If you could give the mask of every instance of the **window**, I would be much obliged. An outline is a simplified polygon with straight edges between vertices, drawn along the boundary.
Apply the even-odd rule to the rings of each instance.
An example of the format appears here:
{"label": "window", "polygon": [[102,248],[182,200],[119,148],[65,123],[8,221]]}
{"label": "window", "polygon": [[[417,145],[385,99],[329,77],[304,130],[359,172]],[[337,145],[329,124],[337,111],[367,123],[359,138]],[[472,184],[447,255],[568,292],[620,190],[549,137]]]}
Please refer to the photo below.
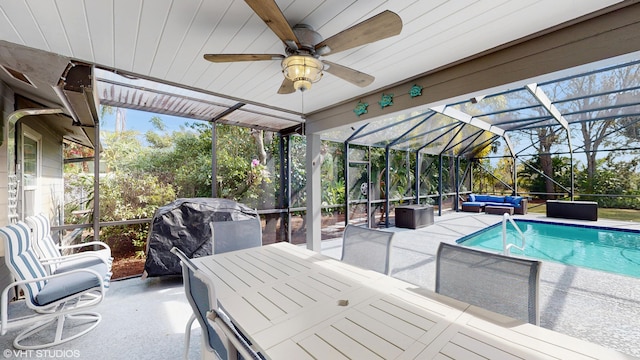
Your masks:
{"label": "window", "polygon": [[35,215],[38,211],[38,193],[37,191],[40,174],[41,152],[41,136],[25,126],[23,126],[22,151],[22,212],[23,218],[28,216]]}

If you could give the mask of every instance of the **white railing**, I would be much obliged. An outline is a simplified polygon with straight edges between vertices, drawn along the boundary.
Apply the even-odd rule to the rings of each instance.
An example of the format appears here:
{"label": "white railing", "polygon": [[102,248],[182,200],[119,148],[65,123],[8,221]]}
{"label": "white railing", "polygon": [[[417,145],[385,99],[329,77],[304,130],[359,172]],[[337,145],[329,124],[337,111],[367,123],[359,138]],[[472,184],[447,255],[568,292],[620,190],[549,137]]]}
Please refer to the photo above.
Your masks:
{"label": "white railing", "polygon": [[[510,255],[510,249],[515,248],[520,250],[524,252],[525,242],[525,236],[523,232],[522,232],[514,221],[508,213],[505,213],[503,217],[502,224],[503,251],[503,255]],[[507,231],[506,227],[507,225],[507,221],[509,221],[519,234],[522,240],[521,246],[515,245],[517,244],[507,242]]]}

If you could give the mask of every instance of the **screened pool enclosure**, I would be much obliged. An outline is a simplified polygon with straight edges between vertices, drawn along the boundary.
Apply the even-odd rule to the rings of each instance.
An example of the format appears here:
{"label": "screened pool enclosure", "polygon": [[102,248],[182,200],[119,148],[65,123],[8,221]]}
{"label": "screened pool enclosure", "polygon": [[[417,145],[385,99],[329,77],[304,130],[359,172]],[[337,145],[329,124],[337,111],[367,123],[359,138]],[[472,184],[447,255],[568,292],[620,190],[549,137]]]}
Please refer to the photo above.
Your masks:
{"label": "screened pool enclosure", "polygon": [[[433,204],[436,214],[459,209],[459,204],[471,191],[501,194],[518,194],[534,199],[563,198],[624,198],[630,204],[637,201],[638,187],[633,181],[624,188],[602,188],[597,175],[603,169],[612,172],[623,167],[633,173],[637,163],[640,111],[640,61],[634,60],[611,66],[574,73],[544,82],[523,84],[466,100],[433,106],[422,106],[322,132],[320,154],[322,161],[322,214],[328,217],[322,228],[331,236],[332,222],[366,224],[373,226],[394,226],[394,207],[400,204]],[[264,236],[272,241],[304,242],[307,205],[305,158],[305,121],[290,113],[255,106],[140,79],[130,79],[105,70],[95,69],[101,104],[209,121],[216,130],[223,126],[242,126],[265,132],[277,146],[270,146],[265,167],[273,184],[255,204],[265,223]],[[224,177],[217,167],[217,153],[222,148],[215,130],[212,139],[212,179]],[[215,198],[225,193],[224,182],[212,181],[211,195]],[[223,116],[209,116],[226,108]]]}
{"label": "screened pool enclosure", "polygon": [[[458,199],[472,191],[514,193],[536,198],[617,197],[636,197],[638,188],[627,188],[618,193],[593,193],[598,187],[577,186],[576,180],[579,170],[584,183],[593,185],[599,168],[623,162],[635,173],[639,138],[640,82],[639,61],[633,61],[584,73],[579,73],[538,84],[532,83],[505,91],[431,108],[418,108],[355,126],[344,127],[323,134],[323,139],[341,143],[349,157],[345,169],[347,210],[362,203],[361,183],[372,183],[371,198],[367,203],[369,209],[380,203],[385,212],[384,225],[389,227],[389,215],[393,205],[404,202],[435,204],[438,210],[458,209]],[[530,180],[533,176],[552,186],[534,189],[531,181],[523,181],[521,173]],[[489,189],[478,181],[488,175],[492,185]],[[554,166],[553,161],[564,161],[562,166]],[[492,172],[489,168],[501,170]]]}

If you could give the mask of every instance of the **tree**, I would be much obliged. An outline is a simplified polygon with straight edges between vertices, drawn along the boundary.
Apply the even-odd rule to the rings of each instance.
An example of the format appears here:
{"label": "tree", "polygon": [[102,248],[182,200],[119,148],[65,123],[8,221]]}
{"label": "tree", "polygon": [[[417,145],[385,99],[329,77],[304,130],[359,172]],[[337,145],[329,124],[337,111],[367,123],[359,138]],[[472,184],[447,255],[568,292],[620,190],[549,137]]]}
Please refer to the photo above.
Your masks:
{"label": "tree", "polygon": [[[581,133],[584,150],[586,154],[586,186],[583,190],[590,193],[594,191],[593,181],[595,177],[598,163],[597,157],[602,148],[614,146],[623,147],[638,141],[638,132],[624,130],[633,129],[628,126],[636,123],[636,117],[631,118],[624,116],[626,110],[624,104],[634,103],[638,93],[634,91],[627,91],[621,92],[620,89],[626,89],[636,86],[637,79],[640,75],[640,65],[636,64],[584,76],[558,83],[556,87],[561,87],[564,98],[578,98],[574,101],[570,101],[563,105],[562,112],[579,112],[583,118],[579,125],[572,127]],[[583,97],[582,94],[602,93],[604,95]]]}
{"label": "tree", "polygon": [[600,194],[623,195],[623,197],[597,197],[581,196],[581,199],[597,201],[600,207],[619,208],[640,209],[640,200],[635,196],[640,195],[640,175],[637,170],[640,164],[640,159],[634,158],[628,161],[614,161],[612,156],[598,160],[598,170],[591,179],[586,172],[579,173],[578,177],[578,181],[579,186],[590,186],[593,190],[595,194]]}
{"label": "tree", "polygon": [[102,159],[107,165],[107,171],[125,171],[135,166],[138,163],[140,155],[145,153],[143,147],[138,138],[139,132],[130,130],[126,130],[121,132],[105,133],[101,134],[104,145],[104,149],[101,155]]}
{"label": "tree", "polygon": [[291,153],[290,175],[291,187],[290,201],[293,207],[302,207],[306,205],[306,138],[302,136],[293,136],[289,137]]}
{"label": "tree", "polygon": [[[540,162],[542,161],[542,155],[536,155],[525,162],[526,166],[519,170],[520,184],[522,187],[533,193],[560,193],[566,191],[552,181],[551,182],[553,186],[550,190],[547,183],[551,181],[541,174],[536,170],[541,168]],[[571,173],[570,166],[570,159],[566,157],[553,156],[551,159],[552,163],[552,168],[551,173],[554,180],[559,184],[563,184],[566,188],[570,182]],[[574,164],[574,168],[578,165]]]}

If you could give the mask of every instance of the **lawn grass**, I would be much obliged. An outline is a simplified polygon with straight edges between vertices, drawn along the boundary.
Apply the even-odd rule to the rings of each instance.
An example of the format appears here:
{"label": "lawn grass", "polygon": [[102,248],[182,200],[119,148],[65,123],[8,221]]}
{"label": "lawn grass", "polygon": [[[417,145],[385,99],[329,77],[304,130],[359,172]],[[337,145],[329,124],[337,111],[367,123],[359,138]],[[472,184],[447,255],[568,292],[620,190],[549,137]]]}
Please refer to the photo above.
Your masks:
{"label": "lawn grass", "polygon": [[[598,219],[608,219],[625,221],[629,221],[640,222],[640,210],[626,209],[600,208],[598,208]],[[546,214],[546,203],[530,203],[528,207],[528,212]]]}

